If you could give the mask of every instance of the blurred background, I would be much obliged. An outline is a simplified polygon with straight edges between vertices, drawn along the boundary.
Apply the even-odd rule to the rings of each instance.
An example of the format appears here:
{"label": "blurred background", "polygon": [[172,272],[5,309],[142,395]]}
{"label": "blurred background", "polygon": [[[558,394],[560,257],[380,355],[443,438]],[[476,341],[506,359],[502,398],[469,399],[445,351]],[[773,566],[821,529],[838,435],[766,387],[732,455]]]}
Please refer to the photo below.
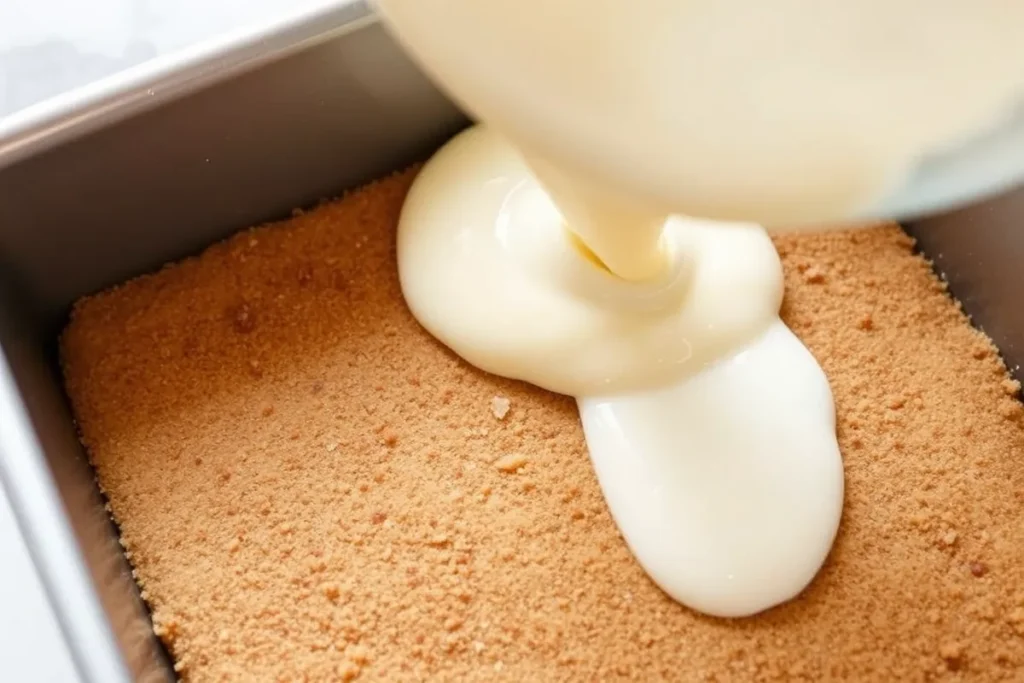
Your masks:
{"label": "blurred background", "polygon": [[329,4],[330,0],[0,0],[0,117],[64,91],[221,33],[305,9]]}

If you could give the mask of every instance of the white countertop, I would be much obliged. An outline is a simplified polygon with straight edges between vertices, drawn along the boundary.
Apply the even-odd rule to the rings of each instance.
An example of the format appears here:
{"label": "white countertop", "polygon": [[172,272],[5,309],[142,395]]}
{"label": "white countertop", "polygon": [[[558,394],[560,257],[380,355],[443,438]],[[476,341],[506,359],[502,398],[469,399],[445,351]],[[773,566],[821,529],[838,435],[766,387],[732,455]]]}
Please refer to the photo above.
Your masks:
{"label": "white countertop", "polygon": [[[332,0],[0,0],[0,117],[147,60],[207,39],[223,31],[264,22],[307,8],[332,4]],[[0,666],[4,680],[37,683],[73,683],[78,680],[15,523],[8,501],[0,489]]]}
{"label": "white countertop", "polygon": [[77,681],[68,652],[59,635],[56,621],[45,600],[40,582],[35,573],[6,497],[0,489],[0,590],[0,667],[12,681],[29,681],[41,683],[63,683]]}
{"label": "white countertop", "polygon": [[308,8],[332,4],[332,0],[0,0],[0,117],[51,96],[150,59],[196,43],[225,31],[266,22]]}

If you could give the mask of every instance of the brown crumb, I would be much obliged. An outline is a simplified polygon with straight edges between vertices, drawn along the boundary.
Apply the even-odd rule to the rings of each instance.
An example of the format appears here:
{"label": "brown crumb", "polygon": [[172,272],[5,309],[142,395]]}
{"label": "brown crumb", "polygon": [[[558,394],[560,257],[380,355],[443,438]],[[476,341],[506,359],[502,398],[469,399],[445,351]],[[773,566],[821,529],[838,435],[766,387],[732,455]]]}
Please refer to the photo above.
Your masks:
{"label": "brown crumb", "polygon": [[[592,470],[572,399],[475,371],[424,333],[402,301],[394,260],[394,226],[411,174],[406,172],[275,225],[244,232],[198,256],[77,303],[62,342],[62,360],[78,424],[163,638],[185,683],[231,680],[285,681],[396,680],[1014,681],[1024,672],[1024,466],[1024,425],[1002,416],[1001,400],[1014,404],[999,356],[966,321],[899,227],[777,237],[787,282],[783,317],[821,363],[834,393],[847,486],[842,528],[825,568],[800,598],[747,620],[709,619],[673,603],[639,569],[609,515]],[[496,476],[491,454],[521,454],[544,464],[513,476]],[[496,396],[509,398],[518,419],[499,430],[486,406]],[[981,581],[963,564],[981,556],[992,570]],[[828,275],[826,286],[805,281],[815,268]],[[381,447],[390,432],[401,438],[394,448]],[[887,407],[894,397],[906,398],[901,410]],[[260,407],[271,404],[274,419],[263,419]],[[297,276],[307,264],[316,277]]]}
{"label": "brown crumb", "polygon": [[810,266],[804,272],[804,281],[809,284],[820,284],[824,283],[826,279],[824,271],[820,267]]}
{"label": "brown crumb", "polygon": [[950,548],[957,544],[958,536],[957,531],[949,530],[939,536],[939,545],[946,548]]}
{"label": "brown crumb", "polygon": [[256,360],[250,360],[248,365],[249,367],[249,375],[255,379],[259,379],[262,378],[263,374],[262,370],[258,361]]}
{"label": "brown crumb", "polygon": [[987,565],[981,562],[976,561],[969,563],[969,569],[971,573],[974,577],[980,578],[984,576],[988,573],[989,569]]}
{"label": "brown crumb", "polygon": [[955,641],[952,641],[941,644],[939,654],[945,664],[947,669],[951,671],[958,671],[964,666],[964,648],[963,644]]}
{"label": "brown crumb", "polygon": [[1001,416],[1008,420],[1015,421],[1020,419],[1024,414],[1024,406],[1017,400],[1013,398],[1004,398],[999,402],[997,410]]}
{"label": "brown crumb", "polygon": [[336,669],[336,673],[340,680],[344,682],[354,681],[361,674],[361,666],[352,660],[346,660],[346,661],[338,665]]}
{"label": "brown crumb", "polygon": [[370,658],[369,651],[365,647],[358,645],[353,645],[345,649],[345,655],[348,660],[360,665],[364,665],[370,662]]}
{"label": "brown crumb", "polygon": [[255,314],[248,304],[242,304],[231,308],[229,314],[235,331],[242,334],[252,333],[256,326]]}
{"label": "brown crumb", "polygon": [[1018,636],[1024,637],[1024,607],[1018,607],[1009,612],[1007,621],[1014,629]]}

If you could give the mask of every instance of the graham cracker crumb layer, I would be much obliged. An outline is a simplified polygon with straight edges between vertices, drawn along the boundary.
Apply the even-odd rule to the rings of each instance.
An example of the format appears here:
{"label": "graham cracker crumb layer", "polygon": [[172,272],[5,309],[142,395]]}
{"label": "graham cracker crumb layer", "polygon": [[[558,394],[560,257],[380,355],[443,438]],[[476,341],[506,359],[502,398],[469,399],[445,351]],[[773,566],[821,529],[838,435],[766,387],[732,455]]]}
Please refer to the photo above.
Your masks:
{"label": "graham cracker crumb layer", "polygon": [[815,582],[799,599],[755,618],[732,621],[703,617],[671,601],[650,582],[631,556],[608,514],[588,459],[573,400],[472,370],[418,327],[403,304],[395,267],[394,228],[413,171],[388,178],[283,223],[245,231],[195,257],[77,303],[61,344],[67,387],[83,437],[164,641],[185,681],[542,680],[1022,680],[1024,674],[1024,409],[995,349],[967,320],[897,226],[777,239],[787,275],[783,317],[821,362],[834,390],[847,489],[842,527],[831,557]]}

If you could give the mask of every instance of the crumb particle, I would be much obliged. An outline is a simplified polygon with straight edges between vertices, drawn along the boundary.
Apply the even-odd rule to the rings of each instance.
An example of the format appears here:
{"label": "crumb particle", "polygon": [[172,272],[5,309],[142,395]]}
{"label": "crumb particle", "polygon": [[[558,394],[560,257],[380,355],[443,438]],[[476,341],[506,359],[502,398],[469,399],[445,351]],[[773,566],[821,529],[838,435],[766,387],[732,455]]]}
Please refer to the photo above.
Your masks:
{"label": "crumb particle", "polygon": [[255,314],[251,306],[246,302],[235,307],[229,311],[229,316],[232,322],[233,328],[238,334],[248,334],[254,331],[256,326],[256,319]]}
{"label": "crumb particle", "polygon": [[811,266],[804,271],[804,281],[810,284],[821,284],[825,282],[826,278],[824,271],[820,268],[815,266]]}
{"label": "crumb particle", "polygon": [[359,677],[361,672],[361,668],[357,663],[350,660],[347,660],[337,666],[337,674],[343,682],[347,682],[352,681]]}
{"label": "crumb particle", "polygon": [[494,396],[490,402],[490,407],[492,415],[499,420],[503,420],[508,414],[511,406],[509,399],[501,396]]}
{"label": "crumb particle", "polygon": [[506,473],[513,473],[517,472],[528,464],[529,460],[524,454],[516,452],[504,455],[494,462],[494,466],[500,471]]}
{"label": "crumb particle", "polygon": [[964,647],[962,643],[954,641],[949,641],[944,643],[940,646],[939,653],[940,658],[944,661],[946,668],[951,671],[958,671],[964,667]]}

